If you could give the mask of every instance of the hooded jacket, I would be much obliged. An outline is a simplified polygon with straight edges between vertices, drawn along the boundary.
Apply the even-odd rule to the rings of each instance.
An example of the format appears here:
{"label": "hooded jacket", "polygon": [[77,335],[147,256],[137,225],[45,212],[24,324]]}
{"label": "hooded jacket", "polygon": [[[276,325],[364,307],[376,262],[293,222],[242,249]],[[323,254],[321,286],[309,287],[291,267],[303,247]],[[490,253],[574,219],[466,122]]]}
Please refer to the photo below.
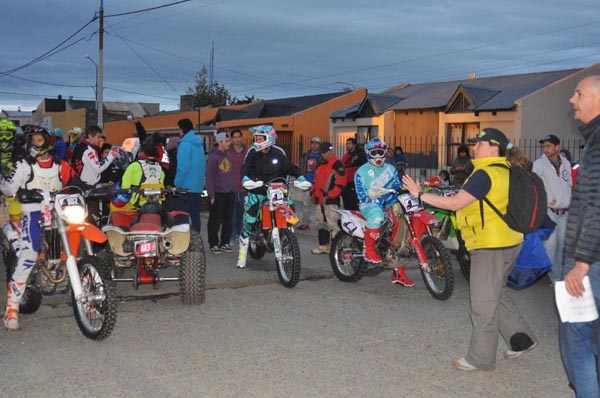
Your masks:
{"label": "hooded jacket", "polygon": [[179,143],[177,154],[177,171],[174,182],[176,187],[181,188],[188,189],[193,193],[201,193],[204,188],[205,182],[206,159],[203,142],[195,133],[194,130],[189,130],[182,138]]}
{"label": "hooded jacket", "polygon": [[227,151],[222,151],[216,147],[214,147],[209,154],[206,167],[206,188],[209,198],[214,199],[215,197],[215,193],[226,193],[233,192],[234,186],[232,164],[228,156]]}

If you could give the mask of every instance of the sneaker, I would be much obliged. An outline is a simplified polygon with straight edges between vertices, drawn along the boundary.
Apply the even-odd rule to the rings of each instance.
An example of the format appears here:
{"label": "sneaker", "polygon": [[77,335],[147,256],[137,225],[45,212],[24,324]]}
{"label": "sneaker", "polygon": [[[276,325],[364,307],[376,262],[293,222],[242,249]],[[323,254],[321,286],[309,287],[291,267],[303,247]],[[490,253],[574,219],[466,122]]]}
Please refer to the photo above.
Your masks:
{"label": "sneaker", "polygon": [[210,246],[209,250],[214,254],[220,254],[222,249],[217,246]]}
{"label": "sneaker", "polygon": [[467,362],[467,361],[464,357],[452,362],[452,368],[459,370],[466,371],[474,371],[481,370],[475,366],[474,366]]}
{"label": "sneaker", "polygon": [[539,342],[535,341],[531,346],[524,350],[520,351],[513,351],[509,349],[505,351],[504,355],[503,355],[505,359],[510,360],[514,359],[519,357],[525,353],[531,351],[537,347]]}
{"label": "sneaker", "polygon": [[220,249],[223,252],[228,252],[226,253],[232,252],[232,248],[231,248],[230,244],[225,244],[221,246]]}
{"label": "sneaker", "polygon": [[299,226],[298,227],[297,229],[301,230],[306,231],[310,230],[310,225],[303,224]]}
{"label": "sneaker", "polygon": [[330,250],[328,245],[321,245],[317,247],[312,249],[311,252],[313,254],[329,254]]}
{"label": "sneaker", "polygon": [[400,284],[407,287],[414,287],[415,283],[406,275],[404,267],[398,267],[393,270],[391,275],[390,278],[392,283],[395,284]]}

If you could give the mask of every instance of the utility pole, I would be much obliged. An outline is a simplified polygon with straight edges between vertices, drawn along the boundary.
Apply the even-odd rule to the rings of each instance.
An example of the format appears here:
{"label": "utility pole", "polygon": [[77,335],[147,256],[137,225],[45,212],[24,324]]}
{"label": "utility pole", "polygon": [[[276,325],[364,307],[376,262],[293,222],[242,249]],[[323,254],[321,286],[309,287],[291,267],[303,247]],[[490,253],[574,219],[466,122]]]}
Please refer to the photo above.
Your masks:
{"label": "utility pole", "polygon": [[104,117],[103,112],[103,49],[104,18],[104,14],[103,1],[105,0],[100,0],[99,17],[99,42],[98,65],[97,94],[98,114],[98,126],[103,129],[103,121]]}

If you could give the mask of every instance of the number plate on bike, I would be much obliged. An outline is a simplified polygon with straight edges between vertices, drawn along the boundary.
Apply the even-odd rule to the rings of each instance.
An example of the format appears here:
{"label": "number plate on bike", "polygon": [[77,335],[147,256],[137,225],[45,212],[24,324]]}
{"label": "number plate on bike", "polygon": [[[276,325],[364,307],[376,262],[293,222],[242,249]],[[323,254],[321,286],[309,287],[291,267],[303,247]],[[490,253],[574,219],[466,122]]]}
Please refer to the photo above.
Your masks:
{"label": "number plate on bike", "polygon": [[270,194],[271,192],[271,199],[274,205],[283,205],[287,203],[285,194],[284,193],[281,189],[277,188],[275,189],[271,189]]}
{"label": "number plate on bike", "polygon": [[157,255],[157,244],[156,240],[143,240],[135,242],[135,248],[134,252],[136,257],[151,257]]}

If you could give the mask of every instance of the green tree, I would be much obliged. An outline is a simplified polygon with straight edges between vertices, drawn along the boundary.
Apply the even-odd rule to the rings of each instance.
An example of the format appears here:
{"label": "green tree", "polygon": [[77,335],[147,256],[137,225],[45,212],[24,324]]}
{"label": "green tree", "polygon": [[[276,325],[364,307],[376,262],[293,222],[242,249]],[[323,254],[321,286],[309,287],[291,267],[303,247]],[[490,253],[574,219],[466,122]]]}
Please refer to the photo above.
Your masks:
{"label": "green tree", "polygon": [[208,79],[208,72],[206,66],[203,66],[201,70],[198,73],[195,79],[195,85],[187,89],[186,94],[194,96],[194,108],[209,106],[216,107],[228,105],[231,101],[231,97],[224,85],[219,85],[218,81],[213,81],[212,85],[209,84]]}

